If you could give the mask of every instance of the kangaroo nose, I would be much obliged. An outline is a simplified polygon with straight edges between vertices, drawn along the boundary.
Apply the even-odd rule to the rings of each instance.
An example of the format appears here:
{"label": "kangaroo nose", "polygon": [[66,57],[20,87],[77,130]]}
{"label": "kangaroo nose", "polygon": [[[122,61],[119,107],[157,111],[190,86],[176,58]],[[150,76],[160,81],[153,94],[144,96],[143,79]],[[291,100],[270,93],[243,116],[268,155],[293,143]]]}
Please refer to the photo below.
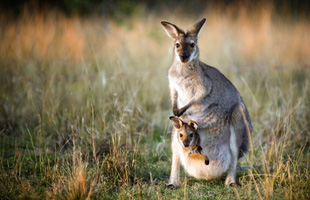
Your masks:
{"label": "kangaroo nose", "polygon": [[181,53],[180,56],[181,60],[184,61],[188,59],[189,55],[188,53]]}

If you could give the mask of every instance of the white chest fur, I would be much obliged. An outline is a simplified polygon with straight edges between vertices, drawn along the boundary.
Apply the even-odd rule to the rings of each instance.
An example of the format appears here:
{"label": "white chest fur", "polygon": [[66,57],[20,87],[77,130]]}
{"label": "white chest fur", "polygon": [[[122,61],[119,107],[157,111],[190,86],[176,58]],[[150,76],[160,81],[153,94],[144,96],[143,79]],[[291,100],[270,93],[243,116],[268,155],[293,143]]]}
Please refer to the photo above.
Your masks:
{"label": "white chest fur", "polygon": [[169,80],[170,88],[176,90],[178,94],[178,99],[177,99],[179,108],[180,107],[182,107],[187,103],[194,97],[201,96],[201,94],[205,92],[205,88],[203,84],[203,82],[197,72],[195,73],[189,73],[185,75],[181,75],[177,73],[169,75]]}

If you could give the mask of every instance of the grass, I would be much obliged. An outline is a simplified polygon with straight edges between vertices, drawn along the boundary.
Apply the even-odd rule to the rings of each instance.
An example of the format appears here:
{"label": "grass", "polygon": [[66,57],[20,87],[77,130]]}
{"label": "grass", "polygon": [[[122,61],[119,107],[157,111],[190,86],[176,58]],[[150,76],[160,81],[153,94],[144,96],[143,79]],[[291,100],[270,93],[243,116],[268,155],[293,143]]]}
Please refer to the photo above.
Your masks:
{"label": "grass", "polygon": [[[310,40],[307,36],[310,26],[307,20],[282,19],[273,13],[272,7],[268,7],[258,10],[254,15],[244,8],[238,13],[232,8],[222,13],[218,10],[206,10],[201,17],[179,17],[178,13],[161,17],[151,14],[143,18],[137,14],[127,19],[126,23],[117,23],[112,20],[98,17],[81,18],[76,16],[68,17],[56,12],[46,14],[25,12],[20,19],[13,21],[2,16],[0,38],[0,144],[0,199],[197,199],[310,199],[310,158],[309,149],[310,111],[309,64]],[[254,129],[252,134],[253,150],[239,164],[253,167],[238,172],[239,180],[243,186],[239,189],[224,187],[224,178],[211,181],[197,180],[188,176],[183,172],[181,176],[181,186],[175,190],[165,189],[171,166],[170,132],[171,128],[168,117],[172,114],[169,97],[167,73],[172,57],[172,42],[160,27],[160,20],[169,20],[183,27],[189,26],[203,16],[208,20],[201,34],[199,43],[202,60],[219,68],[236,86],[245,100],[251,115]]]}

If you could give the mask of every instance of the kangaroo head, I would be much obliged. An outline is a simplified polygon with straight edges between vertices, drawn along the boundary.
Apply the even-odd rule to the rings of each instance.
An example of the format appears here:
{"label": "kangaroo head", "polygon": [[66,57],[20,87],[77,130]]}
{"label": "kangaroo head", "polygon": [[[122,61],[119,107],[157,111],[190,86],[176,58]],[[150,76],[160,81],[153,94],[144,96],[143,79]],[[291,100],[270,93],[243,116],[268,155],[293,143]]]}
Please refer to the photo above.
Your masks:
{"label": "kangaroo head", "polygon": [[196,131],[198,127],[196,122],[192,121],[187,122],[189,123],[184,123],[180,118],[171,116],[170,119],[171,122],[176,129],[177,129],[178,135],[179,140],[180,140],[184,147],[188,147],[192,145],[197,145],[198,141],[198,134]]}
{"label": "kangaroo head", "polygon": [[169,22],[163,21],[161,23],[163,26],[168,35],[169,36],[175,40],[174,50],[175,56],[175,58],[183,63],[189,62],[196,58],[198,58],[199,54],[199,50],[197,44],[198,35],[206,20],[204,17],[203,19],[195,24],[192,28],[188,29],[186,33],[175,25]]}

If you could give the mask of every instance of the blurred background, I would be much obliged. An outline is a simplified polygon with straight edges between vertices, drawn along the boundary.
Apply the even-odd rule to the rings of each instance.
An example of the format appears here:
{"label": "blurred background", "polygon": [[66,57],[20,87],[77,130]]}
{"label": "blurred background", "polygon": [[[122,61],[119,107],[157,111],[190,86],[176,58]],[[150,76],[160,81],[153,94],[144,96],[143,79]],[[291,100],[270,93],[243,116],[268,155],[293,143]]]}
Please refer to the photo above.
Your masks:
{"label": "blurred background", "polygon": [[[110,94],[105,91],[123,87],[125,91],[153,97],[145,100],[146,104],[152,102],[159,112],[170,109],[167,73],[173,57],[172,51],[173,41],[165,34],[159,22],[165,20],[176,24],[185,30],[204,17],[208,19],[199,40],[200,54],[201,60],[210,65],[217,67],[233,80],[240,81],[240,76],[255,76],[265,72],[261,69],[276,70],[300,69],[308,71],[310,60],[310,36],[309,12],[310,6],[309,1],[235,1],[231,0],[211,1],[191,1],[175,0],[171,1],[107,0],[92,0],[34,1],[14,0],[12,1],[1,1],[0,24],[0,68],[1,76],[0,127],[8,131],[7,127],[14,132],[16,123],[20,122],[37,126],[37,115],[42,116],[52,114],[63,113],[67,108],[78,109],[92,96],[91,101],[100,101],[100,106],[111,100],[104,100]],[[134,82],[144,89],[136,92],[136,84],[131,90],[127,89]],[[298,76],[305,77],[303,70]]]}
{"label": "blurred background", "polygon": [[[310,1],[290,0],[249,1],[233,0],[205,1],[165,0],[72,0],[40,1],[12,0],[0,2],[0,129],[1,175],[0,196],[14,199],[18,196],[27,198],[63,195],[74,199],[74,195],[99,197],[107,193],[125,198],[134,191],[131,187],[140,188],[142,193],[146,191],[137,183],[157,179],[144,197],[166,192],[163,186],[169,176],[170,156],[170,125],[168,117],[172,115],[169,94],[167,74],[173,58],[173,40],[166,35],[159,22],[163,20],[171,22],[186,30],[203,18],[207,19],[199,38],[200,60],[217,68],[232,81],[243,97],[251,115],[254,128],[252,135],[254,148],[252,163],[273,164],[278,174],[296,173],[288,183],[281,175],[271,175],[269,171],[251,172],[250,177],[263,184],[263,188],[253,187],[253,194],[245,192],[243,198],[274,195],[273,185],[277,184],[282,190],[275,194],[302,199],[308,195],[305,191],[310,179],[309,175],[308,156],[301,158],[299,152],[309,152],[310,144],[309,140],[310,104],[309,98],[310,56]],[[83,184],[84,192],[76,194],[75,182]],[[266,173],[266,179],[256,179],[255,174]],[[125,188],[124,193],[114,192],[115,187]],[[306,175],[299,180],[301,173]],[[62,172],[58,167],[67,169]],[[153,174],[149,175],[150,168]]]}
{"label": "blurred background", "polygon": [[[203,36],[200,41],[202,58],[212,65],[223,66],[223,60],[227,61],[224,65],[236,65],[240,66],[253,65],[285,66],[290,65],[301,65],[306,66],[309,62],[309,40],[307,36],[309,29],[309,21],[310,3],[306,1],[238,1],[231,0],[209,1],[187,1],[181,0],[161,1],[118,0],[114,1],[90,0],[86,1],[80,0],[46,1],[32,0],[34,1],[15,0],[1,2],[1,23],[2,29],[1,36],[2,50],[1,55],[8,60],[16,58],[17,54],[38,58],[51,59],[55,56],[70,58],[75,61],[92,56],[108,57],[105,51],[114,54],[111,48],[115,48],[119,54],[121,50],[126,54],[145,53],[152,54],[152,58],[168,58],[159,54],[167,50],[170,45],[167,38],[163,37],[162,31],[159,21],[168,20],[186,29],[203,17],[207,17],[207,22]],[[148,48],[142,50],[143,43],[149,42]],[[132,57],[143,59],[146,55]]]}

